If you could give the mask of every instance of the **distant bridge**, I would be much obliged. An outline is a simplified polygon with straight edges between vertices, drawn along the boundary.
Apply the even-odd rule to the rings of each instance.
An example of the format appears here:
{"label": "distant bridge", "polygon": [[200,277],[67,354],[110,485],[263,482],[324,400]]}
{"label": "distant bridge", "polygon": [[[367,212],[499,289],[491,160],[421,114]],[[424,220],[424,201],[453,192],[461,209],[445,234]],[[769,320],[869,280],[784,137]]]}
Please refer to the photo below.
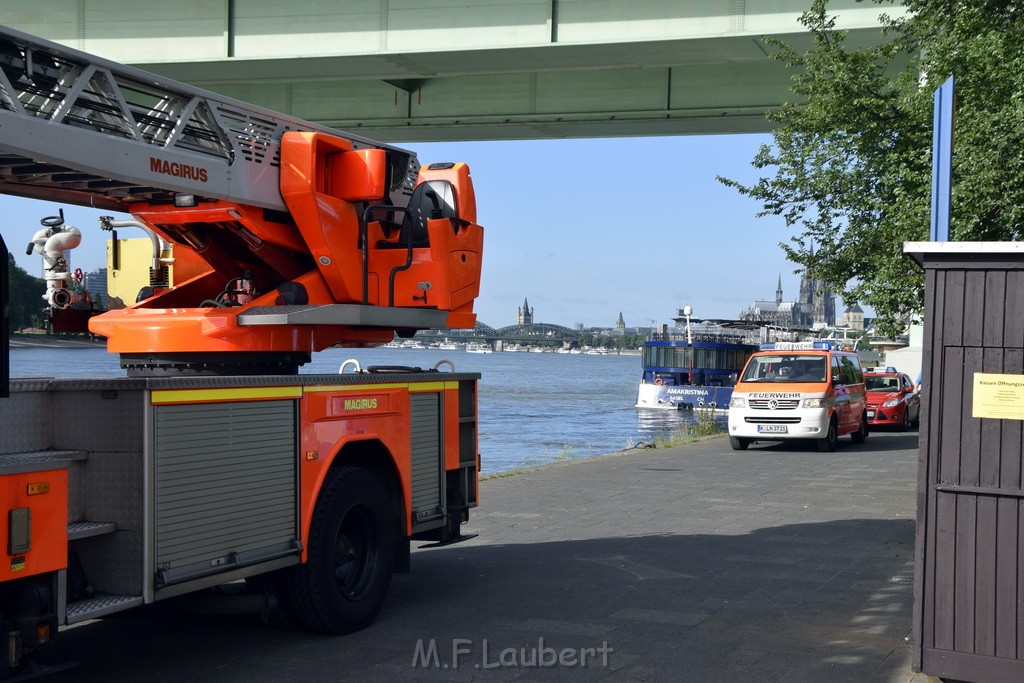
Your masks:
{"label": "distant bridge", "polygon": [[464,339],[478,339],[490,341],[527,342],[545,341],[550,342],[578,342],[585,332],[550,323],[538,323],[526,325],[511,325],[498,328],[494,328],[486,323],[478,322],[473,330],[444,330],[420,332],[417,336],[424,337],[448,337]]}

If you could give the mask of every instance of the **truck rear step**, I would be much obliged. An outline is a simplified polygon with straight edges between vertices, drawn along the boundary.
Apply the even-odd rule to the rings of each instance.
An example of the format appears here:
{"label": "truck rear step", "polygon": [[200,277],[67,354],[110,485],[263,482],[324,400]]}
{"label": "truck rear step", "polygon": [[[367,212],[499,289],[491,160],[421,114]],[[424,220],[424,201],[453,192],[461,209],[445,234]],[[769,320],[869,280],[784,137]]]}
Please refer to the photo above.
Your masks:
{"label": "truck rear step", "polygon": [[68,604],[66,610],[66,620],[69,625],[101,617],[134,607],[142,605],[144,601],[142,596],[112,595],[99,595]]}
{"label": "truck rear step", "polygon": [[10,453],[0,455],[0,474],[5,475],[9,474],[65,468],[73,461],[82,461],[88,459],[88,452],[79,450],[44,450],[20,453]]}
{"label": "truck rear step", "polygon": [[68,524],[67,528],[68,532],[68,540],[71,541],[107,534],[114,533],[117,529],[116,523],[112,522],[93,522],[83,521]]}

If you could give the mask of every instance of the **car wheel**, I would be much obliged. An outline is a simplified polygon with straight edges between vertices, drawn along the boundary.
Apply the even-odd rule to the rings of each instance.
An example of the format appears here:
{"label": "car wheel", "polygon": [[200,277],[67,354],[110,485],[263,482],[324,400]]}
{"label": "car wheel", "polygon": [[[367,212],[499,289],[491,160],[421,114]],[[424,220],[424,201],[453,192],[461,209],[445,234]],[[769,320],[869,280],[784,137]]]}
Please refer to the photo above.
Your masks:
{"label": "car wheel", "polygon": [[861,444],[866,441],[868,434],[868,427],[866,413],[865,413],[862,418],[861,424],[859,429],[851,434],[852,441],[856,444]]}
{"label": "car wheel", "polygon": [[911,423],[909,407],[908,409],[905,406],[902,420],[899,427],[901,431],[909,431],[911,427]]}
{"label": "car wheel", "polygon": [[734,450],[745,450],[749,447],[750,440],[745,438],[734,437],[730,436],[729,439],[731,448]]}
{"label": "car wheel", "polygon": [[830,421],[826,436],[816,441],[818,450],[822,452],[830,452],[835,451],[838,439],[838,429],[836,419],[834,418]]}

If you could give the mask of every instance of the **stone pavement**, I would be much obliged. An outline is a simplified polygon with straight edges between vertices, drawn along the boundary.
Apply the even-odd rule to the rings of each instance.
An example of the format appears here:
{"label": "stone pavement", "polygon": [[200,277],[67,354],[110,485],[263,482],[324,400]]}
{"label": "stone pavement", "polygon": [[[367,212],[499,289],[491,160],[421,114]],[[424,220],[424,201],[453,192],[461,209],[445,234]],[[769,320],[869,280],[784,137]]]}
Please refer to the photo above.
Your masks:
{"label": "stone pavement", "polygon": [[660,450],[636,450],[561,464],[482,482],[480,503],[465,531],[480,536],[460,545],[414,551],[411,575],[395,577],[388,600],[374,626],[341,639],[268,629],[240,616],[198,616],[156,606],[68,631],[58,645],[60,655],[82,661],[65,679],[78,681],[177,680],[209,681],[364,680],[854,681],[926,681],[910,669],[910,649],[917,434],[874,433],[862,447],[842,438],[835,454],[781,444],[758,445],[735,453],[722,438]]}

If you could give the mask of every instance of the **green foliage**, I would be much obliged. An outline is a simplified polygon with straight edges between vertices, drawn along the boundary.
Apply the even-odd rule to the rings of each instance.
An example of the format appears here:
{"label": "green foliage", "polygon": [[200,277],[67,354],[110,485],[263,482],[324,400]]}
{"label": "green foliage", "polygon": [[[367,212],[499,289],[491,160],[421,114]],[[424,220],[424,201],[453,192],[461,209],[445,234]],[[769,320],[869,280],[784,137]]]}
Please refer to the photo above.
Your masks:
{"label": "green foliage", "polygon": [[706,409],[697,409],[695,414],[697,418],[697,422],[688,425],[688,431],[690,438],[695,439],[710,436],[726,432],[725,426],[717,420],[713,411]]}
{"label": "green foliage", "polygon": [[691,442],[701,438],[724,433],[727,427],[717,420],[713,411],[709,409],[697,408],[695,412],[696,421],[685,424],[670,432],[657,435],[653,440],[654,446],[658,448],[667,448]]}
{"label": "green foliage", "polygon": [[45,303],[41,296],[46,290],[45,282],[40,278],[33,277],[17,265],[12,254],[8,254],[9,260],[9,276],[8,280],[9,290],[10,318],[11,330],[15,331],[22,328],[41,325],[44,315]]}
{"label": "green foliage", "polygon": [[[952,74],[956,79],[955,145],[951,239],[960,241],[1017,240],[1024,229],[1024,157],[1021,153],[1024,134],[1024,2],[982,0],[907,0],[900,4],[911,12],[906,18],[885,18],[885,38],[881,45],[865,48],[848,47],[848,32],[837,31],[826,0],[815,0],[800,20],[814,39],[812,48],[801,53],[779,40],[769,40],[779,58],[795,71],[791,88],[795,99],[768,117],[777,124],[772,145],[763,145],[751,164],[774,174],[748,186],[725,178],[719,180],[761,203],[759,215],[780,215],[797,234],[781,246],[789,259],[842,294],[843,304],[864,303],[875,309],[882,334],[900,332],[907,319],[920,313],[923,303],[923,274],[902,252],[903,242],[929,239],[933,91]],[[876,4],[896,6],[892,0],[875,0]]]}
{"label": "green foliage", "polygon": [[625,335],[619,336],[601,335],[590,332],[586,332],[581,335],[579,343],[581,346],[602,347],[608,349],[636,349],[641,347],[644,341],[646,341],[646,336],[641,334],[635,335]]}

